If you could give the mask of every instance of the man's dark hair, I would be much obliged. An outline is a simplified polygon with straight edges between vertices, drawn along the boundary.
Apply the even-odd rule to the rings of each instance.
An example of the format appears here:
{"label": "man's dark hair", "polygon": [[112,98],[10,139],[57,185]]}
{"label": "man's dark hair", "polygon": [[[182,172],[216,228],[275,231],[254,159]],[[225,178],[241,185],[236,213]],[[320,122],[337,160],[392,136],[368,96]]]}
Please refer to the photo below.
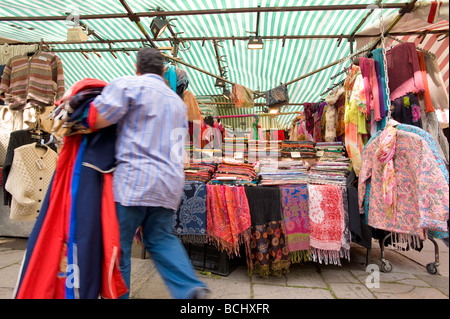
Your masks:
{"label": "man's dark hair", "polygon": [[137,65],[137,69],[140,74],[152,73],[156,74],[161,75],[163,74],[164,64],[164,58],[160,52],[154,48],[146,47],[142,48],[138,51],[136,65]]}

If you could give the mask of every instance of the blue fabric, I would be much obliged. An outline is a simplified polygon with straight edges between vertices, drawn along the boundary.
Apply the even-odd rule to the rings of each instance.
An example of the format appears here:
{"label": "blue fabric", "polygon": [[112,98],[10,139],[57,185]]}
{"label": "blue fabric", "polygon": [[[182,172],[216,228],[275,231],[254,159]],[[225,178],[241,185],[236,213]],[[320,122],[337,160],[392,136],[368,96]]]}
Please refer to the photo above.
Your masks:
{"label": "blue fabric", "polygon": [[170,86],[175,93],[177,89],[177,81],[176,68],[174,65],[170,65],[168,69],[165,73],[164,77],[169,81]]}
{"label": "blue fabric", "polygon": [[[74,265],[78,268],[77,261],[77,257],[73,258],[77,254],[76,245],[76,235],[77,225],[76,221],[77,215],[77,202],[78,201],[74,200],[71,203],[69,226],[68,249],[67,257],[68,259],[68,265]],[[74,167],[72,176],[71,189],[71,195],[72,199],[75,199],[77,198],[81,170],[82,160],[87,141],[86,136],[84,136],[80,146]],[[66,299],[75,299],[77,295],[76,291],[77,287],[76,288],[74,284],[71,288],[67,285],[65,286],[66,294]],[[74,272],[74,276],[77,281],[78,275]],[[73,268],[72,271],[76,272]]]}
{"label": "blue fabric", "polygon": [[200,243],[198,242],[206,243],[207,201],[207,191],[205,183],[197,181],[186,181],[184,187],[184,193],[182,197],[182,202],[173,219],[173,233],[178,236],[182,236],[182,242]]}
{"label": "blue fabric", "polygon": [[[156,207],[123,206],[116,202],[118,220],[120,227],[120,237],[121,251],[120,266],[121,272],[126,284],[130,289],[131,257],[131,249],[135,233],[139,226],[142,226],[142,236],[143,242],[147,250],[150,254],[157,269],[173,298],[178,299],[185,299],[192,298],[193,293],[199,288],[206,287],[206,285],[198,279],[185,249],[178,237],[172,233],[172,223],[174,211],[166,208]],[[122,299],[129,299],[129,293],[119,297]]]}
{"label": "blue fabric", "polygon": [[[385,83],[386,76],[384,64],[383,53],[382,48],[379,48],[372,51],[373,59],[379,63],[380,74],[382,87],[383,94],[383,98],[386,114],[388,113],[388,105],[387,101],[391,98],[387,96],[386,89],[386,81]],[[386,124],[386,117],[383,117],[382,120],[377,122],[377,126],[378,130],[381,130],[385,128]]]}

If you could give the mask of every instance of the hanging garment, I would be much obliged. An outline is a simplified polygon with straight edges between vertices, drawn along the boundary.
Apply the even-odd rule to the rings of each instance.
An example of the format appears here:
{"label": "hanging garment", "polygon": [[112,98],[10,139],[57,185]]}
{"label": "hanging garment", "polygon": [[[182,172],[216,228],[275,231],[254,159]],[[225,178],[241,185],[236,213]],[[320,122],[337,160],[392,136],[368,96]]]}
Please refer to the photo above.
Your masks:
{"label": "hanging garment", "polygon": [[13,131],[13,116],[12,112],[6,107],[0,104],[0,167],[4,165],[8,146],[11,132]]}
{"label": "hanging garment", "polygon": [[206,226],[207,204],[207,191],[206,184],[202,182],[196,182],[186,181],[184,185],[184,192],[179,209],[177,211],[173,221],[173,233],[177,235],[183,242],[187,243],[202,244],[206,243]]}
{"label": "hanging garment", "polygon": [[[12,198],[11,194],[5,188],[14,158],[14,150],[22,146],[36,142],[36,139],[32,137],[34,134],[32,130],[18,130],[10,133],[10,137],[7,149],[6,154],[4,165],[2,171],[3,202],[4,206],[5,205],[11,206]],[[41,137],[44,141],[44,144],[49,142],[51,137],[50,133],[41,130]],[[57,148],[54,143],[50,143],[48,146],[54,151],[56,152]]]}
{"label": "hanging garment", "polygon": [[[26,55],[15,56],[7,63],[1,80],[0,89],[0,93],[9,104],[10,110],[22,110],[28,102],[34,107],[44,107],[53,105],[55,101],[61,98],[65,92],[63,67],[61,59],[55,54],[50,52],[37,52],[30,57]],[[22,79],[27,79],[26,84]]]}
{"label": "hanging garment", "polygon": [[366,184],[369,179],[371,184],[368,202],[369,213],[367,217],[368,224],[375,228],[390,231],[396,233],[405,234],[423,239],[423,230],[442,231],[447,231],[448,209],[448,183],[427,141],[419,135],[405,131],[399,129],[401,124],[397,125],[395,152],[392,156],[396,183],[392,196],[395,204],[392,215],[386,214],[383,187],[383,170],[385,166],[380,162],[375,154],[381,145],[380,135],[374,136],[364,149],[363,164],[360,175],[358,188],[359,208],[363,207],[366,190]]}
{"label": "hanging garment", "polygon": [[231,97],[235,104],[235,107],[239,108],[246,107],[253,107],[254,105],[253,95],[253,91],[241,85],[237,84],[233,84],[232,88]]}
{"label": "hanging garment", "polygon": [[306,184],[302,185],[289,187],[281,187],[281,201],[283,218],[286,229],[286,241],[292,263],[306,262],[310,260],[309,247],[310,247],[309,236],[308,197],[308,189]]}
{"label": "hanging garment", "polygon": [[8,177],[5,188],[12,196],[10,219],[20,221],[35,221],[40,211],[47,190],[55,170],[58,156],[56,152],[52,150],[47,146],[39,147],[35,143],[20,146],[14,150],[14,159]]}
{"label": "hanging garment", "polygon": [[[109,299],[116,299],[128,290],[119,270],[120,244],[119,228],[116,215],[112,184],[112,173],[115,163],[115,125],[87,134],[76,134],[64,137],[64,143],[59,156],[55,173],[35,225],[29,239],[23,267],[19,277],[16,298],[65,299],[77,298],[84,299],[96,299],[100,296]],[[97,115],[95,108],[90,107],[93,98],[87,100],[79,107],[84,108],[82,121],[91,127]],[[76,84],[77,89],[71,92],[75,94],[83,89],[83,80]],[[66,284],[70,281],[80,285]],[[79,272],[74,271],[73,267],[77,268]]]}
{"label": "hanging garment", "polygon": [[430,94],[433,107],[436,110],[444,110],[449,108],[449,97],[446,88],[445,84],[442,77],[441,71],[438,64],[438,60],[433,58],[426,53],[424,57],[425,61],[427,74],[428,86]]}
{"label": "hanging garment", "polygon": [[177,88],[177,79],[176,68],[174,65],[170,65],[164,74],[165,79],[168,81],[169,85],[174,92],[176,92]]}
{"label": "hanging garment", "polygon": [[424,92],[418,94],[419,100],[423,99],[425,106],[426,113],[433,112],[435,111],[433,105],[431,98],[428,82],[427,72],[425,58],[425,53],[420,51],[417,51],[420,67],[422,77],[424,85]]}
{"label": "hanging garment", "polygon": [[336,138],[337,126],[337,107],[336,105],[338,101],[343,95],[344,91],[344,87],[339,87],[331,92],[326,96],[325,100],[327,104],[327,107],[325,115],[326,119],[326,124],[324,142],[334,142]]}
{"label": "hanging garment", "polygon": [[[379,63],[379,67],[381,83],[382,97],[384,108],[385,113],[383,114],[387,114],[388,110],[388,102],[389,96],[387,95],[386,88],[387,88],[386,83],[386,76],[384,60],[383,55],[383,48],[379,48],[372,51],[373,59]],[[384,129],[385,123],[384,122],[382,129],[383,127]]]}
{"label": "hanging garment", "polygon": [[289,96],[287,88],[288,87],[284,85],[280,85],[278,86],[265,92],[265,97],[267,106],[272,107],[280,107],[289,103]]}
{"label": "hanging garment", "polygon": [[281,198],[280,189],[276,187],[246,187],[245,190],[248,200],[251,213],[251,254],[249,270],[249,275],[258,274],[263,277],[271,275],[281,275],[289,271],[290,261],[289,251],[286,242],[286,232],[281,210]]}
{"label": "hanging garment", "polygon": [[343,197],[341,186],[331,185],[320,185],[308,184],[309,217],[310,233],[311,259],[315,262],[328,264],[341,265],[340,257],[350,258],[349,247],[342,247],[345,224],[345,215]]}
{"label": "hanging garment", "polygon": [[182,98],[185,91],[188,87],[189,85],[189,80],[186,71],[178,67],[176,69],[176,77],[177,81],[176,86],[176,94]]}
{"label": "hanging garment", "polygon": [[183,95],[183,100],[187,107],[187,113],[188,121],[191,122],[195,121],[195,120],[199,121],[203,120],[202,119],[200,108],[194,94],[190,91],[186,90]]}
{"label": "hanging garment", "polygon": [[391,115],[393,119],[400,123],[414,125],[422,128],[421,112],[420,111],[419,101],[417,97],[414,93],[410,93],[405,96],[400,97],[392,101],[392,105],[393,107]]}
{"label": "hanging garment", "polygon": [[358,203],[358,186],[357,184],[358,180],[353,169],[347,178],[347,196],[348,204],[349,224],[349,228],[351,235],[351,240],[355,243],[369,249],[371,248],[372,235],[372,231],[367,225],[364,220],[364,215],[360,214]]}
{"label": "hanging garment", "polygon": [[232,254],[239,255],[239,245],[244,243],[249,257],[249,244],[251,231],[250,229],[251,223],[250,210],[245,191],[243,186],[211,185],[207,183],[207,227],[206,231],[208,241],[213,243],[220,251],[225,250],[230,257]]}
{"label": "hanging garment", "polygon": [[421,74],[419,61],[414,43],[408,42],[406,43],[398,44],[390,50],[386,52],[387,68],[388,72],[390,95],[390,99],[394,100],[410,93],[414,93],[416,94],[424,91],[423,79]]}

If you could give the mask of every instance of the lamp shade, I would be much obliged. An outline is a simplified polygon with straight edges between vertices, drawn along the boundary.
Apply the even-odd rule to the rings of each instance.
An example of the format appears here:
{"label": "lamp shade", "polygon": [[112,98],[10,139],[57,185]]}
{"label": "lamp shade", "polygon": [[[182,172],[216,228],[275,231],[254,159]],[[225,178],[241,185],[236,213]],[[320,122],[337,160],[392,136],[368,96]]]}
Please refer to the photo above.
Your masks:
{"label": "lamp shade", "polygon": [[249,39],[248,45],[248,49],[263,49],[263,45],[264,45],[261,37],[259,36],[251,36]]}
{"label": "lamp shade", "polygon": [[155,39],[159,37],[165,30],[168,24],[168,22],[160,17],[155,17],[152,21],[150,25],[150,28],[153,35]]}

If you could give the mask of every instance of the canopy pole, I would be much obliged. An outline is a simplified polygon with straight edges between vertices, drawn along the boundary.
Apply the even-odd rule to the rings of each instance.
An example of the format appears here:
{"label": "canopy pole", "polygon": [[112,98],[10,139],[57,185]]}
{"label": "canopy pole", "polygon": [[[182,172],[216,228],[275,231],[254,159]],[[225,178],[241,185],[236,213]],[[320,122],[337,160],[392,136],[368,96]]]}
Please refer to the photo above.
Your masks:
{"label": "canopy pole", "polygon": [[[329,5],[307,6],[281,7],[225,8],[200,10],[168,11],[145,12],[131,13],[93,14],[94,15],[79,15],[79,18],[83,20],[92,19],[110,19],[129,18],[131,14],[133,18],[164,16],[180,16],[201,15],[224,14],[250,13],[255,12],[290,12],[313,11],[330,11],[353,10],[365,10],[373,4],[351,4],[349,5]],[[5,17],[0,17],[0,21],[45,21],[66,20],[67,16],[41,16],[19,17],[3,16]],[[404,9],[409,4],[405,3],[399,3],[397,4],[385,4],[384,9]]]}
{"label": "canopy pole", "polygon": [[126,2],[125,0],[120,0],[120,1],[122,5],[125,9],[127,11],[127,15],[130,20],[136,24],[147,40],[153,48],[156,48],[156,46],[152,39],[150,37],[147,31],[143,27],[139,17],[134,13]]}
{"label": "canopy pole", "polygon": [[197,67],[181,60],[179,58],[175,58],[168,55],[164,53],[160,53],[166,58],[169,59],[193,69],[205,74],[206,74],[217,79],[219,79],[232,85],[236,84],[222,77],[216,75],[204,70]]}

